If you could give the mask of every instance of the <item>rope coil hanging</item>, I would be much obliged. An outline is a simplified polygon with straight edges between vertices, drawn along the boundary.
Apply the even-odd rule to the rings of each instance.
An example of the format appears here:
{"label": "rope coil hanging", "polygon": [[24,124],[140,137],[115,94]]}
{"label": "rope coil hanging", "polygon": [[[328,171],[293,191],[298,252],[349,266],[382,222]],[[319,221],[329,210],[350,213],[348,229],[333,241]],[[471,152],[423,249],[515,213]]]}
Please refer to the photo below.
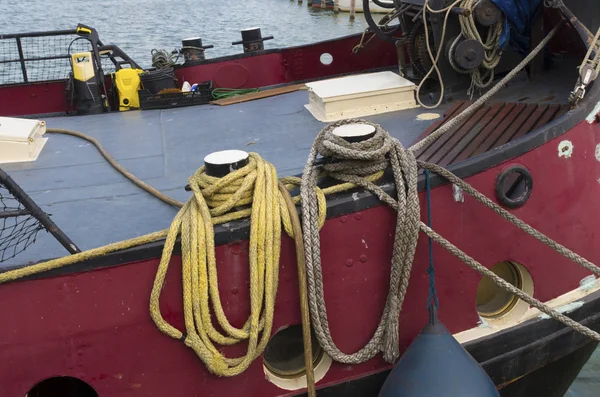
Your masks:
{"label": "rope coil hanging", "polygon": [[[164,333],[176,339],[182,339],[187,346],[193,349],[211,372],[223,376],[232,376],[243,372],[264,349],[271,334],[274,306],[278,280],[278,268],[280,252],[281,224],[285,218],[280,210],[280,199],[275,168],[254,153],[250,153],[249,164],[220,179],[207,176],[202,166],[188,181],[194,195],[178,213],[169,229],[150,298],[150,313],[157,327]],[[250,316],[241,328],[234,327],[226,317],[219,295],[218,279],[215,255],[213,217],[221,216],[236,206],[250,205],[251,229],[249,247],[250,291]],[[176,239],[181,236],[184,318],[186,335],[165,321],[160,311],[159,302]],[[226,358],[215,345],[231,345],[243,340],[248,340],[247,353],[242,357]],[[224,332],[219,331],[212,325],[211,314],[215,316],[218,324]]]}
{"label": "rope coil hanging", "polygon": [[[448,60],[455,71],[462,74],[471,74],[472,83],[467,93],[472,96],[477,88],[482,89],[488,87],[494,79],[494,69],[501,60],[501,51],[499,47],[499,42],[503,28],[502,20],[489,28],[485,41],[481,38],[472,12],[481,0],[457,0],[445,7],[438,10],[431,8],[429,0],[425,0],[422,16],[424,25],[426,49],[432,63],[432,67],[423,78],[417,88],[416,99],[422,107],[429,109],[437,108],[443,101],[445,89],[443,78],[438,63],[444,47],[440,45],[435,55],[434,55],[431,47],[427,17],[427,12],[434,14],[444,14],[440,42],[444,42],[446,34],[448,18],[453,8],[458,6],[471,11],[466,15],[458,15],[461,28],[461,32],[451,44]],[[457,45],[464,38],[480,41],[484,49],[484,61],[482,66],[486,71],[482,74],[480,68],[470,71],[461,70],[455,63],[452,55]],[[424,83],[435,72],[440,85],[441,92],[438,101],[432,106],[426,105],[421,101],[419,96]]]}
{"label": "rope coil hanging", "polygon": [[[326,127],[319,133],[311,150],[304,172],[301,189],[305,253],[311,318],[318,340],[325,351],[336,361],[348,364],[357,364],[368,360],[381,351],[386,362],[394,362],[398,357],[398,321],[410,276],[419,230],[423,232],[473,269],[492,280],[495,284],[518,297],[544,313],[594,340],[600,341],[600,334],[571,319],[508,283],[455,246],[420,220],[419,200],[416,192],[418,168],[436,173],[457,186],[480,202],[522,230],[593,273],[600,277],[600,268],[546,236],[499,206],[449,171],[437,165],[416,160],[413,153],[419,145],[406,150],[397,139],[393,138],[378,125],[359,119],[334,123]],[[360,186],[371,192],[383,202],[397,211],[397,220],[393,246],[389,291],[380,321],[371,340],[360,351],[350,354],[340,351],[332,340],[324,297],[319,238],[315,190],[317,169],[315,162],[318,154],[332,157],[339,162],[323,165],[324,173],[334,179]],[[364,142],[349,143],[331,133],[338,125],[362,123],[375,127],[376,134]],[[364,177],[374,172],[379,172],[390,165],[392,170],[397,195],[396,199]]]}
{"label": "rope coil hanging", "polygon": [[[405,297],[418,237],[418,227],[420,216],[417,192],[417,168],[416,161],[412,152],[404,150],[399,142],[391,137],[378,125],[363,120],[359,122],[375,127],[375,135],[366,141],[354,143],[350,143],[332,133],[336,127],[346,124],[355,124],[357,120],[345,120],[327,126],[318,135],[312,147],[303,173],[301,190],[304,239],[308,287],[309,303],[312,324],[319,341],[324,350],[336,361],[349,364],[357,364],[368,360],[381,351],[388,362],[393,362],[399,357],[398,336],[398,315]],[[318,169],[314,164],[318,154],[340,161],[323,165],[323,170],[328,176],[340,181],[363,187],[377,196],[381,200],[397,209],[397,220],[388,297],[380,321],[372,338],[363,348],[352,354],[343,353],[337,347],[331,337],[324,297],[320,251],[317,198],[315,192]],[[374,175],[380,177],[391,162],[395,182],[400,193],[397,202],[371,181]],[[366,176],[371,176],[371,180],[366,180]]]}

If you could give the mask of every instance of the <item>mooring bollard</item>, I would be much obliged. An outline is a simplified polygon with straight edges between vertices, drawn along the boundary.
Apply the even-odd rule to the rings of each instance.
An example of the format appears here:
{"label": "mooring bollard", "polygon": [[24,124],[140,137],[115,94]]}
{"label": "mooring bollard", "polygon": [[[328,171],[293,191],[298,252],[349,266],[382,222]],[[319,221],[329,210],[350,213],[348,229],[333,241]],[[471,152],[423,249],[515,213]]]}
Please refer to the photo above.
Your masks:
{"label": "mooring bollard", "polygon": [[207,174],[214,177],[221,178],[233,171],[241,168],[247,165],[249,161],[249,156],[247,152],[240,150],[225,150],[208,154],[204,159]]}
{"label": "mooring bollard", "polygon": [[337,136],[345,140],[350,143],[362,142],[373,137],[376,133],[376,129],[372,125],[360,123],[356,123],[354,124],[346,124],[335,128],[332,133]]}

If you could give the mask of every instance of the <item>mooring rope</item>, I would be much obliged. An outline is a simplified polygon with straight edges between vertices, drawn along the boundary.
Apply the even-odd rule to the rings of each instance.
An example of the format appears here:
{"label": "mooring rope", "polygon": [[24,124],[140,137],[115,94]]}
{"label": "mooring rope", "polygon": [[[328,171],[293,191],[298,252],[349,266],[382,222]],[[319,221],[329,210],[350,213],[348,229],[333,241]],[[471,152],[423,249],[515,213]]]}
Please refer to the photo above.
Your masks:
{"label": "mooring rope", "polygon": [[[441,236],[420,220],[420,212],[416,186],[418,168],[437,173],[516,226],[564,256],[600,277],[600,270],[597,266],[551,239],[539,231],[517,218],[444,168],[437,165],[416,160],[412,150],[405,149],[399,141],[391,136],[380,126],[365,120],[356,119],[342,121],[328,125],[317,136],[312,148],[304,171],[301,188],[304,240],[311,318],[315,332],[323,349],[336,361],[348,364],[357,364],[368,360],[381,351],[385,360],[391,363],[398,359],[398,321],[409,280],[415,252],[419,229],[475,270],[488,277],[498,286],[514,294],[542,312],[593,339],[600,341],[600,334],[572,320],[503,280]],[[350,354],[342,352],[335,344],[331,336],[324,294],[320,250],[319,228],[316,216],[318,212],[315,192],[317,167],[315,161],[319,154],[335,161],[322,167],[326,175],[340,181],[353,183],[366,189],[397,211],[397,219],[392,258],[389,291],[380,321],[371,340],[357,352]],[[372,138],[361,142],[350,143],[333,134],[334,129],[342,125],[358,123],[374,126],[376,132]],[[378,186],[369,181],[364,180],[364,176],[391,166],[396,187],[397,200]]]}
{"label": "mooring rope", "polygon": [[147,183],[135,176],[119,163],[103,146],[97,139],[89,135],[74,130],[54,128],[48,128],[45,132],[64,135],[68,135],[83,139],[95,146],[99,152],[112,167],[136,185],[167,204],[180,208],[185,204],[166,195]]}
{"label": "mooring rope", "polygon": [[[169,229],[150,298],[150,314],[156,325],[163,333],[176,339],[182,339],[187,347],[192,348],[212,373],[222,376],[233,376],[242,372],[262,353],[271,335],[276,292],[278,281],[282,223],[290,222],[281,209],[282,198],[279,193],[275,167],[254,153],[250,153],[248,165],[221,178],[209,177],[202,166],[188,181],[194,195],[178,213]],[[227,318],[220,299],[214,241],[213,217],[223,215],[235,207],[251,204],[249,249],[250,293],[250,316],[241,329],[232,325]],[[184,316],[186,335],[163,319],[159,304],[160,297],[176,240],[181,234],[181,242]],[[215,345],[231,345],[247,339],[247,352],[243,357],[231,358],[225,357]],[[214,327],[211,318],[213,314],[223,332]]]}
{"label": "mooring rope", "polygon": [[[311,150],[303,173],[301,190],[305,255],[312,325],[322,347],[335,361],[351,364],[363,362],[375,356],[379,351],[383,351],[386,361],[393,362],[398,358],[398,316],[408,285],[408,281],[418,237],[418,225],[420,217],[417,192],[417,165],[413,153],[406,150],[379,126],[365,121],[360,121],[376,128],[374,137],[364,142],[350,143],[332,133],[335,128],[345,124],[354,124],[357,120],[345,120],[328,125],[318,134]],[[389,291],[382,317],[372,338],[361,350],[352,354],[346,354],[340,351],[331,339],[323,288],[320,249],[319,228],[317,220],[318,211],[315,191],[318,168],[314,165],[318,154],[340,161],[322,166],[328,176],[340,181],[360,186],[372,192],[381,200],[398,208]],[[384,170],[391,162],[398,193],[398,203],[375,184],[364,177]]]}

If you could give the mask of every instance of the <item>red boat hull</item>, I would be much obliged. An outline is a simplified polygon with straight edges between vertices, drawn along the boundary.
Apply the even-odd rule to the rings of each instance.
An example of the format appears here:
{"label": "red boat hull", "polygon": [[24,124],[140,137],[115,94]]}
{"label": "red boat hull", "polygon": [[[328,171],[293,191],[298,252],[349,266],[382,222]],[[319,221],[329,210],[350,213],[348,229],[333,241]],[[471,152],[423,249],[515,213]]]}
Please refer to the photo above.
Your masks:
{"label": "red boat hull", "polygon": [[[158,261],[154,258],[72,274],[13,283],[0,287],[0,310],[7,321],[0,329],[0,389],[5,396],[23,396],[42,379],[58,376],[76,377],[88,383],[102,396],[221,396],[225,395],[280,396],[298,393],[280,389],[265,378],[262,360],[258,358],[248,370],[233,380],[212,376],[189,348],[158,332],[148,313],[148,301]],[[596,264],[600,262],[598,227],[600,216],[594,209],[600,196],[600,163],[593,154],[600,141],[600,127],[583,121],[562,136],[518,157],[467,178],[468,182],[489,197],[494,197],[495,177],[510,164],[521,164],[531,171],[535,186],[529,202],[512,213]],[[380,206],[328,219],[321,234],[326,300],[333,338],[343,352],[353,352],[366,343],[376,328],[387,294],[395,215],[391,209]],[[451,185],[441,185],[432,191],[434,229],[487,267],[507,259],[525,265],[533,277],[536,299],[547,301],[574,289],[589,273],[522,232],[468,196],[463,204],[454,200]],[[479,320],[474,296],[480,277],[439,246],[435,246],[441,319],[452,333],[476,327]],[[217,247],[221,298],[229,319],[234,325],[241,326],[249,314],[247,242],[235,242]],[[404,351],[427,320],[427,240],[421,235],[406,301],[400,319],[400,346]],[[283,243],[280,282],[275,310],[274,331],[300,322],[295,256],[292,241],[285,236]],[[179,328],[183,328],[180,259],[175,257],[167,279],[161,307],[165,318]],[[359,365],[333,364],[318,386],[324,387],[385,370],[390,367],[378,357]],[[575,149],[572,158],[558,157],[557,146],[562,139],[571,141]],[[222,349],[229,355],[244,354],[244,345]],[[421,209],[426,207],[421,193]]]}

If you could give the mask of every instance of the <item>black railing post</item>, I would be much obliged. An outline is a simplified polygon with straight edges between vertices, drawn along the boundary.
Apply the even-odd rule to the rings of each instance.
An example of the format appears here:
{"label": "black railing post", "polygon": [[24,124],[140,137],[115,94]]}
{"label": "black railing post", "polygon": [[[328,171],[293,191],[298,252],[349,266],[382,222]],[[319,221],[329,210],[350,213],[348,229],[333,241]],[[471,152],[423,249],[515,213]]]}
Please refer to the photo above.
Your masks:
{"label": "black railing post", "polygon": [[16,38],[19,56],[23,77],[24,83],[28,83],[28,79],[26,67],[24,59],[24,56],[20,37]]}

